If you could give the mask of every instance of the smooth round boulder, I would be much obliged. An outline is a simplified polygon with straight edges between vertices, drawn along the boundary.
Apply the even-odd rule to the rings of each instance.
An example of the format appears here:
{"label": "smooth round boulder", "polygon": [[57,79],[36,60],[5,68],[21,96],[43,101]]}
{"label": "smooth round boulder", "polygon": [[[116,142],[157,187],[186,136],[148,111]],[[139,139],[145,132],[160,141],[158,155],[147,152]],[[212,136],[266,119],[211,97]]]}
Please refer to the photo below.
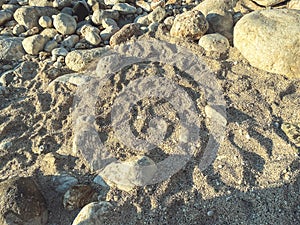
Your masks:
{"label": "smooth round boulder", "polygon": [[53,16],[53,24],[56,30],[60,33],[64,35],[72,34],[75,33],[77,25],[76,20],[71,16],[67,14],[63,13],[59,13],[58,15]]}
{"label": "smooth round boulder", "polygon": [[253,66],[266,71],[284,75],[288,77],[295,78],[295,77],[300,78],[300,11],[296,10],[282,9],[269,9],[267,10],[255,11],[244,16],[238,21],[234,29],[234,45],[249,62]]}

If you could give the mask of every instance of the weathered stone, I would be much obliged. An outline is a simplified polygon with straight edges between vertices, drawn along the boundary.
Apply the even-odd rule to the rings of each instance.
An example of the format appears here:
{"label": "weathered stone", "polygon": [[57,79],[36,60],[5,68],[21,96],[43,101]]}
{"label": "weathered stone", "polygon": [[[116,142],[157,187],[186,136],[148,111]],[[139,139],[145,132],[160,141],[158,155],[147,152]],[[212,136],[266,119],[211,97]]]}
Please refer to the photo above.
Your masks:
{"label": "weathered stone", "polygon": [[113,36],[111,35],[113,35],[120,30],[118,27],[111,26],[104,29],[104,30],[100,32],[100,36],[102,40],[107,41]]}
{"label": "weathered stone", "polygon": [[22,45],[23,38],[15,37],[0,37],[0,60],[17,60],[21,59],[24,54],[25,56],[25,52],[24,49]]}
{"label": "weathered stone", "polygon": [[94,11],[94,12],[92,16],[92,22],[97,25],[98,25],[102,24],[102,20],[106,18],[110,18],[116,20],[118,20],[119,16],[119,12],[116,10],[100,10],[102,9],[98,10]]}
{"label": "weathered stone", "polygon": [[189,38],[193,40],[197,40],[201,38],[206,32],[208,29],[208,23],[205,18],[203,14],[199,11],[195,10],[191,11],[188,11],[179,15],[176,16],[172,27],[170,31],[170,34],[175,37],[184,38]]}
{"label": "weathered stone", "polygon": [[201,37],[199,41],[199,45],[209,52],[212,51],[222,53],[226,52],[229,48],[230,47],[229,42],[227,38],[220,34],[216,33],[217,34],[207,34]]}
{"label": "weathered stone", "polygon": [[51,40],[49,41],[45,44],[44,49],[46,52],[50,52],[58,46],[58,44],[55,40]]}
{"label": "weathered stone", "polygon": [[29,54],[36,55],[41,51],[43,50],[46,43],[47,43],[48,39],[43,36],[39,34],[38,34],[36,35],[35,35],[25,38],[22,42],[23,47],[25,51]]}
{"label": "weathered stone", "polygon": [[56,48],[51,51],[52,56],[65,56],[69,53],[68,52],[65,48],[61,47],[57,48]]}
{"label": "weathered stone", "polygon": [[281,74],[291,77],[300,77],[300,16],[300,12],[296,10],[282,9],[272,9],[268,10],[256,11],[242,17],[237,23],[234,30],[234,45],[250,63],[253,66],[269,72]]}
{"label": "weathered stone", "polygon": [[84,20],[89,14],[89,9],[87,3],[83,1],[80,1],[76,3],[75,4],[73,8],[73,15],[77,16],[79,22]]}
{"label": "weathered stone", "polygon": [[51,6],[51,7],[53,6],[53,2],[48,0],[29,0],[28,3],[30,6],[44,6],[42,7],[47,6]]}
{"label": "weathered stone", "polygon": [[110,40],[110,44],[112,47],[116,45],[118,45],[125,42],[129,40],[134,36],[137,36],[142,35],[142,31],[140,30],[140,26],[141,25],[132,23],[133,24],[128,24],[124,26],[117,32],[112,36]]}
{"label": "weathered stone", "polygon": [[99,36],[100,31],[99,29],[91,25],[85,25],[81,28],[81,32],[84,37],[86,40],[88,42],[93,45],[97,45],[100,44],[101,40],[100,34]]}
{"label": "weathered stone", "polygon": [[85,206],[79,213],[73,222],[72,225],[96,225],[105,224],[104,219],[109,213],[112,210],[113,206],[108,202],[101,201],[99,202],[93,202]]}
{"label": "weathered stone", "polygon": [[57,8],[61,9],[65,7],[71,6],[73,1],[74,0],[54,0],[53,3],[53,7],[57,7]]}
{"label": "weathered stone", "polygon": [[14,26],[13,30],[13,34],[17,36],[24,32],[25,32],[25,27],[22,25],[18,24]]}
{"label": "weathered stone", "polygon": [[88,50],[76,50],[68,53],[68,54],[65,59],[65,62],[69,69],[70,69],[77,72],[77,71],[81,71],[85,69],[86,69],[90,62],[92,62],[95,58],[100,56],[107,52],[109,48],[105,47],[104,48],[100,47],[102,48],[96,48]]}
{"label": "weathered stone", "polygon": [[0,183],[0,224],[3,225],[21,224],[28,225],[46,225],[48,218],[48,213],[45,200],[39,189],[37,185],[32,178],[29,177],[25,178],[13,178]]}
{"label": "weathered stone", "polygon": [[285,0],[252,0],[255,2],[260,5],[265,6],[273,6],[282,2],[287,1]]}
{"label": "weathered stone", "polygon": [[62,41],[61,45],[66,48],[69,49],[73,48],[75,45],[79,40],[79,36],[74,34],[75,35],[71,35]]}
{"label": "weathered stone", "polygon": [[58,33],[57,33],[56,29],[52,28],[47,28],[45,29],[39,34],[50,39],[55,37]]}
{"label": "weathered stone", "polygon": [[0,13],[0,26],[4,24],[12,18],[12,12],[11,12],[7,10],[1,10]]}
{"label": "weathered stone", "polygon": [[41,16],[38,22],[40,26],[44,28],[48,28],[52,27],[52,19],[50,17],[46,16],[42,16],[42,18]]}
{"label": "weathered stone", "polygon": [[292,0],[288,2],[287,7],[287,8],[292,9],[300,10],[300,1],[298,0]]}
{"label": "weathered stone", "polygon": [[119,3],[115,4],[112,8],[114,10],[118,11],[122,14],[134,14],[136,11],[136,7],[133,6],[127,3]]}
{"label": "weathered stone", "polygon": [[[61,174],[57,176],[55,176],[53,177],[53,181],[55,186],[56,186],[55,190],[60,193],[64,193],[72,186],[77,184],[78,182],[78,180],[74,177],[67,174]],[[52,83],[51,81],[50,85]]]}
{"label": "weathered stone", "polygon": [[127,1],[125,0],[104,0],[105,5],[110,6],[112,6],[118,3],[123,3]]}
{"label": "weathered stone", "polygon": [[137,2],[136,0],[136,5],[143,9],[144,11],[149,12],[151,11],[151,8],[149,3],[143,0],[138,0]]}
{"label": "weathered stone", "polygon": [[163,8],[159,6],[155,8],[148,16],[149,21],[152,22],[160,22],[165,18],[166,14],[166,10]]}
{"label": "weathered stone", "polygon": [[76,20],[71,16],[67,14],[62,13],[58,13],[60,14],[53,16],[54,20],[53,19],[53,24],[57,31],[62,34],[64,35],[68,34],[72,34],[75,33],[77,25]]}
{"label": "weathered stone", "polygon": [[27,6],[23,6],[25,7],[18,8],[13,15],[15,20],[21,25],[23,25],[27,28],[37,27],[39,26],[38,21],[41,16],[51,16],[59,13],[58,10],[52,7],[45,7]]}

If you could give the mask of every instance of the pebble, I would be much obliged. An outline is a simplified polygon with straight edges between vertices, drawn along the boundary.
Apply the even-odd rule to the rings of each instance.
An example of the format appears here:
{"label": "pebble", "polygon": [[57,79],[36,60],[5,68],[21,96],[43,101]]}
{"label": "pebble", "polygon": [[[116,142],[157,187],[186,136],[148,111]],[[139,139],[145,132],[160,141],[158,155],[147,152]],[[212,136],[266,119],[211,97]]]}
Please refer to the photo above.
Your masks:
{"label": "pebble", "polygon": [[46,16],[42,16],[41,18],[40,16],[39,22],[38,20],[40,26],[44,28],[51,28],[52,26],[52,19],[50,17]]}
{"label": "pebble", "polygon": [[13,70],[9,70],[1,74],[0,79],[0,84],[2,84],[2,86],[8,86],[13,80],[15,76],[14,72]]}
{"label": "pebble", "polygon": [[65,7],[71,6],[73,1],[74,0],[54,0],[53,3],[53,7],[57,7],[57,8],[61,9]]}
{"label": "pebble", "polygon": [[45,44],[44,49],[46,52],[50,52],[59,45],[58,44],[55,40],[51,40],[49,41]]}
{"label": "pebble", "polygon": [[37,34],[32,36],[31,36],[24,39],[22,42],[23,47],[26,52],[27,53],[33,55],[38,55],[39,52],[43,50],[45,45],[47,41],[47,38],[39,34]]}
{"label": "pebble", "polygon": [[102,31],[100,32],[100,36],[103,41],[108,41],[111,37],[113,35],[120,30],[118,29],[120,28],[111,26],[109,27],[108,27]]}
{"label": "pebble", "polygon": [[41,35],[49,39],[51,39],[55,37],[57,35],[58,35],[57,31],[53,28],[47,28],[43,30],[42,30],[40,34]]}
{"label": "pebble", "polygon": [[81,28],[81,32],[84,37],[88,43],[92,44],[93,45],[99,45],[101,41],[101,38],[99,34],[100,33],[99,29],[91,25],[85,25]]}
{"label": "pebble", "polygon": [[108,218],[109,214],[113,208],[112,204],[108,202],[102,201],[98,202],[93,202],[88,204],[84,207],[81,210],[73,222],[72,225],[95,225],[106,224],[103,220]]}
{"label": "pebble", "polygon": [[75,33],[77,25],[76,20],[71,16],[67,14],[63,13],[59,13],[58,15],[53,16],[53,24],[56,30],[60,33],[64,35],[71,34]]}
{"label": "pebble", "polygon": [[164,20],[164,24],[170,26],[172,26],[174,22],[175,18],[174,16],[170,16],[168,17]]}
{"label": "pebble", "polygon": [[134,36],[137,36],[142,35],[142,31],[138,28],[140,28],[140,25],[135,23],[131,23],[124,26],[110,38],[110,44],[113,48],[116,45],[118,45],[125,42],[129,40]]}
{"label": "pebble", "polygon": [[57,48],[56,48],[51,51],[52,56],[65,56],[69,53],[68,52],[65,48],[61,47]]}
{"label": "pebble", "polygon": [[25,27],[22,25],[18,24],[14,26],[13,30],[13,34],[17,36],[24,32],[25,32]]}
{"label": "pebble", "polygon": [[58,176],[55,176],[53,179],[53,181],[55,186],[56,186],[55,190],[60,193],[64,193],[72,186],[76,185],[78,182],[78,180],[74,177],[67,174],[62,174]]}
{"label": "pebble", "polygon": [[116,22],[119,18],[119,12],[115,10],[103,10],[102,9],[98,10],[94,11],[94,12],[92,16],[92,22],[97,25],[101,25],[102,24],[102,20],[106,18],[110,18],[116,20]]}
{"label": "pebble", "polygon": [[118,25],[116,21],[111,18],[105,18],[102,20],[102,24],[103,28],[113,27],[118,28]]}
{"label": "pebble", "polygon": [[152,0],[150,6],[152,10],[156,9],[158,7],[165,7],[165,0]]}
{"label": "pebble", "polygon": [[142,15],[135,18],[134,23],[137,23],[143,25],[147,25],[147,26],[151,23],[149,19],[148,20],[148,15],[146,14],[147,15]]}
{"label": "pebble", "polygon": [[99,185],[104,187],[108,187],[108,186],[105,182],[101,176],[97,175],[93,180],[94,183],[99,184]]}
{"label": "pebble", "polygon": [[67,14],[71,16],[73,15],[73,9],[69,7],[64,7],[61,11],[61,13],[63,13]]}
{"label": "pebble", "polygon": [[207,212],[207,215],[210,217],[214,215],[214,211],[211,210]]}
{"label": "pebble", "polygon": [[157,29],[159,25],[159,23],[157,22],[153,22],[148,26],[148,30],[151,32],[155,32]]}
{"label": "pebble", "polygon": [[73,15],[77,16],[78,20],[78,22],[83,21],[89,14],[89,9],[87,3],[84,1],[80,1],[76,2],[73,8]]}
{"label": "pebble", "polygon": [[201,47],[203,47],[206,51],[211,52],[211,51],[216,52],[222,53],[226,52],[229,48],[230,47],[228,39],[222,35],[217,33],[213,34],[207,34],[201,37],[198,43]]}
{"label": "pebble", "polygon": [[31,36],[35,34],[38,34],[39,32],[39,28],[38,27],[34,27],[26,31],[19,35],[22,37],[26,37]]}
{"label": "pebble", "polygon": [[172,36],[180,38],[189,38],[193,40],[198,40],[205,34],[208,29],[208,22],[206,21],[205,17],[200,11],[194,10],[192,11],[188,11],[176,16],[174,22],[170,31],[171,36]]}
{"label": "pebble", "polygon": [[12,12],[7,10],[1,10],[0,13],[0,26],[4,24],[8,21],[11,20],[12,16]]}
{"label": "pebble", "polygon": [[112,6],[118,3],[123,3],[127,1],[125,0],[104,0],[105,5],[110,6]]}
{"label": "pebble", "polygon": [[46,204],[45,200],[36,183],[32,177],[22,177],[18,178],[12,178],[4,181],[0,183],[0,188],[1,192],[0,199],[0,218],[1,224],[14,224],[43,225],[47,224],[48,217],[48,213]]}
{"label": "pebble", "polygon": [[65,209],[72,211],[70,210],[74,210],[80,208],[89,203],[97,200],[97,196],[96,192],[91,186],[82,184],[78,184],[69,188],[69,190],[64,194],[63,203]]}
{"label": "pebble", "polygon": [[61,43],[62,47],[65,47],[66,49],[70,49],[74,47],[77,42],[78,44],[79,38],[79,36],[75,34],[71,35],[63,40]]}
{"label": "pebble", "polygon": [[136,13],[136,9],[137,11],[136,7],[129,5],[131,4],[125,3],[119,3],[115,4],[112,8],[112,9],[117,11],[121,13],[122,14],[132,14]]}
{"label": "pebble", "polygon": [[163,8],[159,6],[155,8],[148,16],[148,18],[150,22],[161,22],[166,16],[166,10]]}
{"label": "pebble", "polygon": [[150,12],[151,10],[150,4],[147,2],[143,0],[138,0],[137,2],[136,0],[136,5],[140,7],[141,8],[146,12]]}
{"label": "pebble", "polygon": [[[28,3],[30,6],[51,6],[52,8],[53,4],[51,1],[47,0],[29,0]],[[23,1],[24,3],[26,2],[24,1]]]}
{"label": "pebble", "polygon": [[22,59],[22,58],[25,54],[25,52],[22,44],[23,38],[19,37],[1,37],[0,35],[0,60],[6,60],[10,61],[11,60],[15,60]]}

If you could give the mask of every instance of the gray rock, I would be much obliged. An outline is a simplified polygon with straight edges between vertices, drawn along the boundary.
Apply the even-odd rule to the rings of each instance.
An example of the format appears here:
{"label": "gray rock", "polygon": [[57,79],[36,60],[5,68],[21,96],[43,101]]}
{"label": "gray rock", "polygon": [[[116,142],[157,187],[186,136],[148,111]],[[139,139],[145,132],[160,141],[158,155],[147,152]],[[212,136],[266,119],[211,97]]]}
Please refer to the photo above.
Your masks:
{"label": "gray rock", "polygon": [[25,32],[25,27],[22,25],[18,24],[14,26],[13,30],[13,34],[17,36],[24,32]]}
{"label": "gray rock", "polygon": [[45,200],[43,196],[39,190],[39,188],[32,178],[29,177],[25,178],[13,178],[0,183],[0,217],[1,225],[23,224],[30,225],[46,225],[48,218],[48,213]]}
{"label": "gray rock", "polygon": [[234,45],[250,63],[253,66],[269,72],[286,75],[288,77],[300,77],[300,16],[300,12],[297,10],[281,9],[271,9],[269,10],[263,10],[250,13],[241,18],[237,23],[234,30]]}
{"label": "gray rock", "polygon": [[171,36],[172,36],[180,38],[189,38],[193,40],[198,40],[205,34],[208,29],[208,22],[206,21],[205,17],[200,11],[194,10],[192,11],[188,11],[179,15],[176,16],[174,22],[170,31]]}
{"label": "gray rock", "polygon": [[114,27],[116,27],[117,29],[118,25],[117,22],[114,20],[110,18],[106,18],[102,20],[102,24],[103,28]]}
{"label": "gray rock", "polygon": [[55,40],[51,40],[47,42],[44,47],[44,51],[49,52],[50,52],[58,46],[58,44]]}
{"label": "gray rock", "polygon": [[41,16],[43,17],[40,17],[38,22],[41,27],[44,28],[51,28],[52,26],[52,19],[50,17],[46,16]]}
{"label": "gray rock", "polygon": [[52,56],[65,56],[69,53],[68,52],[65,48],[61,47],[60,48],[56,48],[51,51]]}
{"label": "gray rock", "polygon": [[214,34],[207,34],[201,37],[198,44],[206,50],[206,51],[211,52],[211,51],[216,52],[222,53],[226,52],[229,48],[230,47],[228,39],[224,36],[220,34],[216,33]]}
{"label": "gray rock", "polygon": [[58,176],[55,176],[53,179],[53,181],[55,186],[56,186],[55,190],[60,193],[64,193],[72,186],[77,184],[78,182],[78,180],[74,177],[67,174],[62,174]]}
{"label": "gray rock", "polygon": [[147,26],[151,23],[148,17],[148,15],[141,15],[137,17],[136,17],[134,21],[134,23],[138,23],[142,25],[146,25]]}
{"label": "gray rock", "polygon": [[32,79],[37,75],[38,65],[36,62],[26,61],[21,63],[15,68],[14,69],[14,74],[18,76],[23,78],[21,79],[28,80]]}
{"label": "gray rock", "polygon": [[60,33],[64,35],[71,34],[75,33],[77,25],[76,20],[71,16],[67,14],[62,13],[58,13],[60,14],[53,16],[53,24],[56,30]]}
{"label": "gray rock", "polygon": [[1,10],[0,13],[0,26],[4,24],[8,21],[12,19],[12,12],[7,10]]}
{"label": "gray rock", "polygon": [[44,6],[42,7],[47,6],[51,6],[51,7],[53,6],[53,2],[48,0],[29,0],[28,2],[29,6]]}
{"label": "gray rock", "polygon": [[0,60],[18,60],[22,58],[25,53],[24,49],[22,45],[23,38],[15,37],[0,37]]}
{"label": "gray rock", "polygon": [[119,3],[115,4],[112,8],[114,10],[118,11],[122,14],[132,14],[136,13],[136,9],[137,11],[136,7],[133,6],[127,3]]}
{"label": "gray rock", "polygon": [[132,23],[124,26],[110,38],[110,44],[113,48],[116,45],[118,45],[125,42],[129,40],[134,36],[138,36],[143,34],[141,30],[140,29],[140,25],[138,24]]}
{"label": "gray rock", "polygon": [[91,25],[85,25],[81,28],[81,32],[84,37],[86,40],[88,42],[93,45],[97,45],[100,44],[101,40],[100,34],[99,36],[100,31],[99,29]]}
{"label": "gray rock", "polygon": [[272,6],[280,3],[285,1],[287,0],[252,0],[255,2],[260,5],[265,6]]}
{"label": "gray rock", "polygon": [[90,203],[81,209],[81,210],[73,222],[72,225],[96,225],[105,224],[104,219],[107,219],[108,216],[113,207],[109,202],[99,201],[101,202],[94,202]]}
{"label": "gray rock", "polygon": [[110,6],[112,6],[118,3],[123,3],[127,1],[125,0],[104,0],[105,5]]}
{"label": "gray rock", "polygon": [[84,1],[79,1],[77,2],[76,2],[73,8],[73,15],[77,17],[77,21],[79,21],[79,22],[84,20],[90,13],[89,8],[86,2]]}
{"label": "gray rock", "polygon": [[109,50],[109,48],[105,47],[100,47],[102,48],[97,48],[86,50],[76,50],[68,53],[68,54],[65,59],[65,62],[68,68],[72,70],[77,72],[80,71],[85,70],[90,63],[91,62],[97,57],[101,56]]}
{"label": "gray rock", "polygon": [[47,43],[48,39],[43,36],[39,34],[38,34],[25,38],[22,42],[22,44],[24,49],[27,53],[32,55],[36,55],[41,51],[43,50],[46,43]]}
{"label": "gray rock", "polygon": [[61,11],[61,13],[64,13],[72,16],[73,14],[73,9],[69,7],[64,7]]}
{"label": "gray rock", "polygon": [[166,14],[166,10],[163,8],[159,6],[155,8],[148,16],[149,21],[152,22],[160,22],[165,18]]}
{"label": "gray rock", "polygon": [[92,22],[97,25],[101,25],[103,20],[103,19],[108,18],[115,19],[113,20],[118,20],[119,16],[119,12],[115,10],[100,10],[102,9],[94,11],[93,15],[92,16]]}
{"label": "gray rock", "polygon": [[157,22],[153,22],[148,26],[148,30],[151,32],[155,32],[157,29],[159,25],[159,23]]}
{"label": "gray rock", "polygon": [[0,85],[4,86],[8,86],[13,81],[15,76],[14,71],[15,70],[11,70],[7,71],[2,74],[1,73],[0,80]]}
{"label": "gray rock", "polygon": [[57,33],[56,29],[52,28],[47,28],[43,30],[43,32],[42,30],[40,34],[45,37],[51,39],[55,37],[58,33]]}
{"label": "gray rock", "polygon": [[104,30],[100,32],[100,36],[103,41],[108,41],[112,36],[113,35],[120,30],[118,27],[111,26],[104,29]]}
{"label": "gray rock", "polygon": [[232,10],[235,5],[234,1],[215,0],[214,0],[205,0],[203,1],[195,7],[194,6],[193,10],[201,11],[203,14],[203,15],[207,16],[210,12],[214,12],[215,10],[222,11],[228,11]]}
{"label": "gray rock", "polygon": [[99,185],[104,187],[108,187],[108,186],[105,182],[101,176],[97,175],[93,180],[93,182]]}
{"label": "gray rock", "polygon": [[54,0],[53,3],[53,7],[57,7],[57,8],[61,9],[65,7],[71,6],[73,1],[74,0]]}
{"label": "gray rock", "polygon": [[20,7],[18,5],[10,4],[3,4],[2,7],[3,10],[7,10],[13,12],[14,12]]}
{"label": "gray rock", "polygon": [[15,20],[21,25],[23,25],[28,29],[32,28],[33,27],[37,27],[39,26],[38,21],[41,16],[51,16],[59,13],[58,10],[52,7],[47,7],[27,6],[23,6],[25,7],[18,8],[13,15]]}
{"label": "gray rock", "polygon": [[75,34],[71,35],[65,39],[61,42],[62,47],[64,47],[68,49],[70,49],[74,47],[77,42],[78,44],[79,38],[79,36]]}

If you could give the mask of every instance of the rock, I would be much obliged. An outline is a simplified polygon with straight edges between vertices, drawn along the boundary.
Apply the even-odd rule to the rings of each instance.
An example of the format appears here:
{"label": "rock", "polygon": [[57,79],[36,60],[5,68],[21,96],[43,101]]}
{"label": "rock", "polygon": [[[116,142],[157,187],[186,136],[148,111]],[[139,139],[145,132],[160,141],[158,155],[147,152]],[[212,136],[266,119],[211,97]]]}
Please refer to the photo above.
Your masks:
{"label": "rock", "polygon": [[69,189],[65,194],[63,199],[63,203],[64,207],[68,210],[72,210],[80,208],[84,206],[89,203],[97,200],[97,195],[95,190],[90,186],[88,185],[78,184],[69,188]]}
{"label": "rock", "polygon": [[266,71],[285,75],[288,77],[300,77],[300,16],[299,11],[286,9],[272,9],[268,10],[256,11],[246,15],[239,20],[236,25],[234,31],[234,45],[250,63],[253,66]]}
{"label": "rock", "polygon": [[104,187],[108,187],[108,186],[105,182],[101,176],[97,175],[93,180],[93,182],[99,185]]}
{"label": "rock", "polygon": [[22,58],[25,53],[24,49],[22,44],[23,38],[15,37],[0,37],[0,60],[6,60],[10,61],[11,60],[18,60]]}
{"label": "rock", "polygon": [[89,14],[89,9],[87,3],[84,1],[79,1],[77,2],[76,2],[73,8],[73,15],[77,16],[79,22],[84,20]]}
{"label": "rock", "polygon": [[42,16],[38,21],[39,25],[43,28],[51,28],[52,26],[52,19],[50,17],[46,16]]}
{"label": "rock", "polygon": [[69,53],[68,52],[65,48],[61,47],[57,48],[56,48],[51,51],[52,56],[65,56]]}
{"label": "rock", "polygon": [[79,36],[74,34],[75,35],[71,35],[62,41],[61,45],[66,48],[69,49],[73,48],[75,45],[79,40]]}
{"label": "rock", "polygon": [[37,75],[38,65],[36,62],[26,61],[21,63],[16,67],[14,69],[14,74],[18,76],[23,78],[21,79],[28,80],[32,79]]}
{"label": "rock", "polygon": [[201,11],[205,16],[209,14],[211,12],[213,12],[217,10],[220,11],[231,11],[233,8],[235,4],[234,5],[234,1],[215,0],[214,0],[205,0],[203,1],[195,7],[194,6],[193,10]]}
{"label": "rock", "polygon": [[23,47],[25,51],[29,54],[33,55],[37,55],[39,52],[43,50],[46,43],[47,43],[48,39],[43,36],[39,34],[35,35],[25,38],[22,42]]}
{"label": "rock", "polygon": [[287,5],[287,8],[292,9],[300,10],[300,1],[298,0],[290,0]]}
{"label": "rock", "polygon": [[15,75],[13,70],[8,70],[10,71],[7,71],[1,74],[0,79],[0,85],[4,86],[8,86],[9,84],[13,82]]}
{"label": "rock", "polygon": [[156,9],[158,7],[165,7],[165,0],[152,0],[150,6],[152,10]]}
{"label": "rock", "polygon": [[32,178],[28,177],[27,178],[21,177],[23,178],[13,178],[0,183],[0,219],[1,225],[23,224],[30,225],[46,225],[48,218],[48,213],[45,200],[39,189],[37,185]]}
{"label": "rock", "polygon": [[2,7],[3,11],[4,10],[10,11],[14,13],[19,7],[18,5],[10,4],[3,4]]}
{"label": "rock", "polygon": [[86,83],[90,81],[91,79],[91,77],[86,75],[87,74],[73,73],[72,74],[68,74],[64,75],[58,77],[49,84],[49,87],[54,85],[54,84],[58,82],[63,83],[69,83],[78,86]]}
{"label": "rock", "polygon": [[130,191],[136,186],[142,186],[147,185],[157,171],[157,167],[155,163],[149,158],[145,156],[137,156],[127,161],[121,162],[113,162],[104,168],[99,174],[109,186],[116,186],[119,190]]}
{"label": "rock", "polygon": [[39,26],[38,21],[41,16],[51,16],[59,13],[57,10],[57,9],[50,7],[46,7],[28,6],[23,6],[25,7],[18,8],[15,12],[13,16],[14,18],[18,23],[18,24],[23,25],[28,29],[32,28],[33,27],[37,27]]}
{"label": "rock", "polygon": [[57,7],[57,8],[61,9],[65,7],[71,6],[73,1],[74,0],[54,0],[53,3],[53,7]]}
{"label": "rock", "polygon": [[102,47],[100,48],[96,48],[88,50],[76,50],[68,53],[68,54],[65,59],[65,62],[68,68],[74,71],[81,71],[85,69],[86,69],[90,62],[92,62],[95,58],[100,56],[107,52],[110,49],[106,47]]}
{"label": "rock", "polygon": [[119,12],[115,10],[100,10],[102,9],[98,10],[94,11],[94,12],[92,16],[92,22],[97,25],[101,25],[102,24],[102,20],[106,18],[110,18],[116,20],[118,20],[119,16]]}
{"label": "rock", "polygon": [[141,25],[132,23],[124,26],[117,32],[111,37],[110,41],[110,45],[113,47],[116,45],[118,45],[125,42],[129,40],[134,36],[137,36],[142,35],[142,31],[140,30],[140,26]]}
{"label": "rock", "polygon": [[106,18],[102,20],[102,24],[103,28],[113,27],[118,28],[118,25],[116,21],[110,18]]}
{"label": "rock", "polygon": [[155,32],[157,29],[159,25],[159,23],[157,22],[153,22],[148,26],[148,30],[151,32]]}
{"label": "rock", "polygon": [[24,32],[25,32],[25,27],[22,25],[18,24],[14,26],[13,30],[13,34],[17,36]]}
{"label": "rock", "polygon": [[136,13],[136,9],[137,11],[136,7],[129,5],[131,4],[125,3],[119,3],[115,4],[112,8],[112,9],[117,11],[122,14],[132,14]]}
{"label": "rock", "polygon": [[58,33],[57,32],[54,28],[47,28],[45,29],[39,34],[49,39],[51,39],[55,37]]}
{"label": "rock", "polygon": [[292,124],[293,123],[284,122],[281,126],[281,128],[292,143],[296,145],[298,147],[300,147],[300,123]]}
{"label": "rock", "polygon": [[222,53],[226,52],[229,48],[230,47],[229,42],[227,38],[220,34],[216,33],[217,34],[207,34],[201,37],[199,41],[199,45],[209,52],[212,51]]}
{"label": "rock", "polygon": [[149,3],[143,0],[138,0],[137,2],[136,0],[136,5],[143,9],[144,11],[149,12],[151,11],[151,8]]}
{"label": "rock", "polygon": [[193,40],[197,40],[201,38],[206,32],[208,29],[208,23],[205,18],[203,14],[199,11],[195,10],[191,11],[188,11],[179,15],[176,16],[174,22],[170,31],[171,36],[177,37],[180,38],[189,38]]}
{"label": "rock", "polygon": [[163,8],[159,6],[153,10],[148,16],[149,21],[152,22],[160,22],[165,18],[166,14],[166,10]]}
{"label": "rock", "polygon": [[89,43],[93,45],[97,45],[100,44],[101,40],[101,38],[99,34],[100,32],[98,28],[94,27],[91,25],[85,25],[81,28],[81,32],[84,37]]}
{"label": "rock", "polygon": [[67,14],[71,16],[73,15],[73,9],[69,7],[64,7],[61,11],[61,13],[63,13]]}
{"label": "rock", "polygon": [[53,4],[52,1],[46,0],[29,0],[28,2],[29,6],[44,6],[42,7],[47,6],[51,6],[52,8]]}
{"label": "rock", "polygon": [[120,30],[119,29],[118,27],[117,27],[111,26],[104,29],[104,30],[100,32],[100,36],[103,41],[108,41],[112,36],[113,35]]}
{"label": "rock", "polygon": [[172,26],[174,22],[175,18],[174,16],[170,16],[168,17],[164,20],[164,24],[170,26]]}
{"label": "rock", "polygon": [[19,35],[22,37],[26,37],[34,35],[39,33],[39,31],[38,27],[34,27],[30,29]]}
{"label": "rock", "polygon": [[67,174],[60,174],[62,175],[56,176],[53,179],[54,184],[56,187],[56,189],[55,190],[60,193],[64,193],[72,186],[76,185],[78,182],[78,180],[74,177]]}
{"label": "rock", "polygon": [[126,1],[124,0],[104,0],[105,5],[110,6],[112,6],[118,3],[123,3]]}
{"label": "rock", "polygon": [[104,220],[112,209],[114,207],[108,202],[101,201],[99,202],[94,202],[90,203],[83,208],[82,209],[77,216],[73,222],[72,225],[96,225],[105,224]]}
{"label": "rock", "polygon": [[260,5],[265,6],[273,6],[282,2],[287,1],[285,0],[252,0],[255,2]]}
{"label": "rock", "polygon": [[134,23],[137,23],[148,26],[148,24],[149,26],[151,22],[150,21],[148,17],[148,15],[141,15],[137,17],[136,17],[134,21]]}
{"label": "rock", "polygon": [[50,52],[58,46],[58,44],[55,40],[51,40],[49,41],[45,44],[44,49],[46,52]]}
{"label": "rock", "polygon": [[76,20],[71,16],[67,14],[62,13],[58,13],[60,14],[53,16],[54,20],[53,19],[53,24],[56,30],[60,33],[64,35],[71,34],[75,33],[77,25]]}
{"label": "rock", "polygon": [[7,10],[1,10],[0,13],[0,26],[4,24],[8,21],[11,20],[12,16],[12,12]]}

